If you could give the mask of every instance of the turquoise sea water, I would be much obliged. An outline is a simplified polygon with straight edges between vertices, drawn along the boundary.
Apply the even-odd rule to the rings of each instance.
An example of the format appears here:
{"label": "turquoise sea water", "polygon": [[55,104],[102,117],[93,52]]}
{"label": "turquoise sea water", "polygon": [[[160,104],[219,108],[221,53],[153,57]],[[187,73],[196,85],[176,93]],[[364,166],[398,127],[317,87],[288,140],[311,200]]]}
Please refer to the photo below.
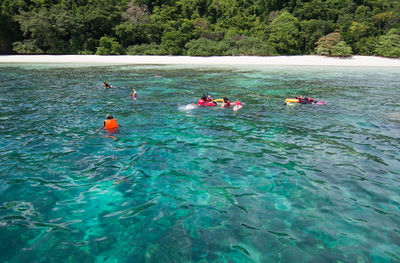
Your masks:
{"label": "turquoise sea water", "polygon": [[[0,262],[399,262],[400,255],[400,68],[280,67],[123,66],[35,65],[3,65],[0,72]],[[186,105],[197,101],[202,92],[209,92],[216,98],[226,97],[244,102],[244,108],[238,111],[210,108],[191,108]],[[284,106],[283,99],[299,95],[328,100],[328,104],[323,106],[308,105]],[[99,130],[107,113],[113,114],[121,128],[114,134]],[[130,92],[134,86],[140,97],[137,101],[130,100]],[[101,86],[104,80],[118,88],[105,90]],[[163,78],[154,78],[157,72]]]}

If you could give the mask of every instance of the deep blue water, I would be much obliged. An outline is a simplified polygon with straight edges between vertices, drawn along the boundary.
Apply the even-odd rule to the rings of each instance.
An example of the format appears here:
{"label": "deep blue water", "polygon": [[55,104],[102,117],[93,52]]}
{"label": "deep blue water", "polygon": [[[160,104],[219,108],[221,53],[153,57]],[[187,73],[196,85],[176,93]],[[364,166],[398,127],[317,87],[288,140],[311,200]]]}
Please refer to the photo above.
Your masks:
{"label": "deep blue water", "polygon": [[[400,68],[278,67],[127,66],[3,65],[0,72],[0,262],[267,262],[399,262],[400,256]],[[216,98],[226,97],[244,102],[244,108],[236,113],[228,109],[200,108],[191,109],[187,105],[197,101],[202,92],[209,92]],[[327,106],[299,105],[292,107],[283,105],[284,99],[299,95],[328,100]],[[100,130],[107,113],[113,114],[121,127],[115,134]],[[131,88],[136,88],[140,98],[134,101],[130,99]],[[107,90],[101,87],[104,80],[117,88]],[[157,72],[163,78],[154,78]]]}

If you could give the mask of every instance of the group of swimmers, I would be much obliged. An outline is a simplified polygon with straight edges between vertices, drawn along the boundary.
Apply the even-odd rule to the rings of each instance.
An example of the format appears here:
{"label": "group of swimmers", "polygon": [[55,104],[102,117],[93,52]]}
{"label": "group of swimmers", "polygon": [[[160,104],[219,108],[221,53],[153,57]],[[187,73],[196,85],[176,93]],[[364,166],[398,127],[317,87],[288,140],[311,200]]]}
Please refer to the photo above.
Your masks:
{"label": "group of swimmers", "polygon": [[[230,108],[232,105],[233,111],[237,111],[243,107],[242,103],[239,101],[234,101],[232,104],[227,97],[225,97],[221,100],[222,99],[214,100],[208,93],[207,95],[203,94],[201,98],[198,101],[197,106],[200,107],[207,107],[212,106],[216,107],[218,106],[218,102],[221,102],[221,108]],[[115,118],[111,115],[107,114],[106,119],[103,124],[104,128],[104,129],[111,130],[115,130],[118,128],[118,124]],[[131,92],[131,98],[135,100],[138,96],[138,95],[135,89]],[[109,87],[113,87],[106,82],[103,83],[105,88]]]}
{"label": "group of swimmers", "polygon": [[298,103],[303,104],[308,104],[317,103],[317,101],[311,98],[307,97],[308,98],[298,97],[296,95],[295,99],[298,99]]}
{"label": "group of swimmers", "polygon": [[225,97],[221,100],[221,99],[214,100],[211,96],[210,94],[205,95],[204,93],[201,98],[198,101],[197,106],[200,107],[214,107],[218,106],[218,102],[221,102],[221,109],[222,108],[230,108],[231,106],[232,105],[233,111],[237,111],[243,107],[242,103],[239,101],[235,101],[232,103],[231,103],[227,97]]}
{"label": "group of swimmers", "polygon": [[[242,103],[239,101],[234,101],[232,104],[226,96],[222,99],[213,99],[210,94],[203,94],[196,104],[192,104],[198,107],[216,107],[220,106],[222,108],[232,108],[235,113],[237,111],[243,107]],[[308,97],[306,98],[297,96],[292,99],[287,99],[285,102],[288,104],[294,102],[302,104],[326,104],[326,101],[318,101]],[[104,128],[110,130],[117,129],[118,125],[117,121],[112,116],[108,114],[104,123]],[[131,93],[131,99],[137,99],[138,95],[135,89]],[[109,82],[103,82],[103,88],[111,88],[113,87],[107,83]]]}

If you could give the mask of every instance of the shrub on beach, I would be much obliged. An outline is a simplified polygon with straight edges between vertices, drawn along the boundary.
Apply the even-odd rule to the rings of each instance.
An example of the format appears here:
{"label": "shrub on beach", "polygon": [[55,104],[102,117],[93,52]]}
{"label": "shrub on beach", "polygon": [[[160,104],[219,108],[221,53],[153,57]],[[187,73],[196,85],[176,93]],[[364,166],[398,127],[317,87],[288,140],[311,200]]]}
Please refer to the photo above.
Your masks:
{"label": "shrub on beach", "polygon": [[152,44],[147,44],[133,45],[128,47],[126,51],[127,54],[130,55],[163,55],[166,53],[165,52],[160,46],[155,43],[150,43]]}
{"label": "shrub on beach", "polygon": [[269,43],[259,38],[253,37],[244,36],[239,39],[239,40],[235,42],[235,48],[234,48],[232,53],[236,55],[263,56],[277,55],[278,54],[275,48]]}
{"label": "shrub on beach", "polygon": [[339,43],[332,47],[331,54],[332,56],[341,57],[347,57],[351,56],[352,52],[352,51],[351,47],[347,45],[344,41],[340,41]]}
{"label": "shrub on beach", "polygon": [[100,43],[99,47],[97,47],[96,55],[120,55],[124,53],[123,50],[122,46],[117,42],[115,38],[106,36],[104,36],[100,38]]}
{"label": "shrub on beach", "polygon": [[13,43],[13,51],[19,54],[43,54],[44,52],[44,51],[37,47],[34,40],[29,39],[29,40],[20,41],[16,42]]}
{"label": "shrub on beach", "polygon": [[228,54],[230,49],[229,45],[227,43],[223,42],[216,41],[205,38],[198,38],[200,39],[195,39],[188,42],[185,46],[187,50],[187,55],[192,56],[210,56],[214,55],[219,56]]}
{"label": "shrub on beach", "polygon": [[375,52],[377,55],[387,57],[396,58],[400,57],[400,35],[397,29],[392,29],[388,31],[386,35],[380,37],[378,41],[377,48],[376,46]]}
{"label": "shrub on beach", "polygon": [[270,45],[265,41],[261,39],[253,37],[243,36],[237,35],[235,36],[230,36],[220,41],[216,41],[205,38],[201,38],[192,40],[185,45],[185,47],[187,50],[187,55],[192,56],[228,56],[228,55],[232,56],[249,55],[247,56],[260,55],[277,55],[277,51]]}
{"label": "shrub on beach", "polygon": [[344,41],[342,36],[339,33],[335,32],[336,33],[331,33],[319,39],[316,43],[315,54],[320,55],[329,56],[346,57],[351,56],[352,52],[352,51],[351,47],[347,45]]}

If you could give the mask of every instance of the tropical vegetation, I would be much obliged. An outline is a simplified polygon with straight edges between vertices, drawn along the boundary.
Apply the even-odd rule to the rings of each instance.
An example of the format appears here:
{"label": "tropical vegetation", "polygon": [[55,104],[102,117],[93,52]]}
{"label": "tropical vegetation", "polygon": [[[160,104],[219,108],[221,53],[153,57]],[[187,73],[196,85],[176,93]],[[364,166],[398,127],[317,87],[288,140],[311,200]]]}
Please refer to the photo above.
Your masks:
{"label": "tropical vegetation", "polygon": [[396,58],[400,57],[400,1],[387,0],[193,0],[13,0],[0,0],[0,52],[4,54],[87,54],[110,55],[126,54],[143,55],[181,55],[200,56],[223,55],[289,55],[312,54],[345,57],[353,54],[382,56]]}

